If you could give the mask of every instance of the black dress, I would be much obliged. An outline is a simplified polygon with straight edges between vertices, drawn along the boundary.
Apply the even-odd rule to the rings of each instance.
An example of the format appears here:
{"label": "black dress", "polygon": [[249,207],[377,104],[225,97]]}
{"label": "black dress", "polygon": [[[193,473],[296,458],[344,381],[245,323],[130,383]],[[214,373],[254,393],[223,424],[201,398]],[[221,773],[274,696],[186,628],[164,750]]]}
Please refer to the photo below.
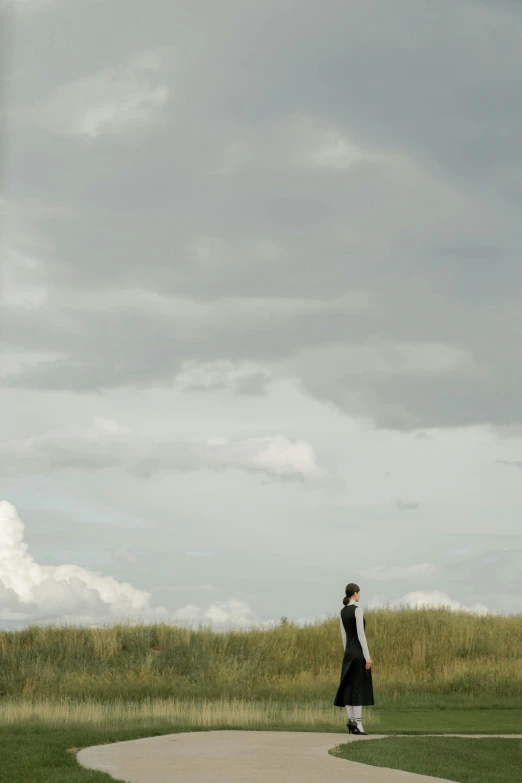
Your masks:
{"label": "black dress", "polygon": [[[346,705],[360,705],[365,706],[374,704],[372,676],[372,670],[365,668],[366,663],[361,644],[358,638],[355,613],[356,605],[352,603],[344,607],[340,613],[341,619],[346,635],[346,645],[342,665],[340,684],[334,700],[334,706],[344,707]],[[364,629],[366,626],[366,619],[363,615]]]}

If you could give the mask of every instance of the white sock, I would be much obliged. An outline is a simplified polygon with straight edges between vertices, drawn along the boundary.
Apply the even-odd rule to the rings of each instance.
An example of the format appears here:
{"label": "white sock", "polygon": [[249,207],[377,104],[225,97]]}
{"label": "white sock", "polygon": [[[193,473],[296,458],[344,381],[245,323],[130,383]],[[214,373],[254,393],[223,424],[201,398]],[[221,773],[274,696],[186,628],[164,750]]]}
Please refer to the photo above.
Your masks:
{"label": "white sock", "polygon": [[363,727],[361,718],[362,714],[362,706],[358,705],[354,705],[353,707],[355,720],[357,721],[357,727],[362,731],[364,731],[364,727]]}
{"label": "white sock", "polygon": [[355,719],[354,707],[351,705],[345,705],[347,710],[348,718],[353,720],[354,719]]}

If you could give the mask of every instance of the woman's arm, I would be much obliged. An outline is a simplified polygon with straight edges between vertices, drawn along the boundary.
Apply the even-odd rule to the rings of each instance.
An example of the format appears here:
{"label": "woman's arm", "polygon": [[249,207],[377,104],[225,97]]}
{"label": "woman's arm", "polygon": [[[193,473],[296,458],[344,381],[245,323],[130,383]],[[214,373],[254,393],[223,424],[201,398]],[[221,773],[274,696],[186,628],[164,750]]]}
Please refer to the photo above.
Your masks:
{"label": "woman's arm", "polygon": [[363,652],[365,659],[370,659],[371,657],[369,652],[364,629],[363,610],[361,606],[357,606],[355,610],[356,623],[358,638],[362,646]]}
{"label": "woman's arm", "polygon": [[342,618],[340,618],[340,626],[342,639],[344,650],[346,647],[346,643],[347,639],[346,634],[342,620]]}

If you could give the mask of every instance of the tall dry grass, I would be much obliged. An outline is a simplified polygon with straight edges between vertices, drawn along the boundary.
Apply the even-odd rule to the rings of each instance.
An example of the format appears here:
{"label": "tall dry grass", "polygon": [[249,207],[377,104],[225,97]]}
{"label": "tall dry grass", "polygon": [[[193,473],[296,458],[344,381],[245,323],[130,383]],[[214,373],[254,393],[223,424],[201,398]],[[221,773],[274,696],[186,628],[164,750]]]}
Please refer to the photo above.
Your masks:
{"label": "tall dry grass", "polygon": [[[204,700],[148,699],[138,702],[120,700],[108,703],[88,700],[78,703],[67,697],[60,701],[50,702],[44,699],[33,699],[9,700],[3,704],[0,713],[0,726],[23,725],[26,730],[33,724],[39,730],[43,724],[48,728],[86,728],[108,730],[125,726],[126,729],[171,726],[187,730],[227,726],[231,728],[272,728],[330,730],[335,726],[346,721],[346,714],[340,715],[339,709],[325,704],[313,703],[284,704],[275,702],[250,702],[224,698],[213,701]],[[365,726],[371,727],[379,724],[380,718],[371,707],[367,707],[364,714]]]}
{"label": "tall dry grass", "polygon": [[[267,630],[215,632],[204,628],[195,630],[163,624],[149,625],[120,624],[103,628],[32,626],[20,631],[0,631],[0,696],[3,701],[44,699],[52,702],[68,697],[76,701],[117,702],[143,702],[149,699],[191,701],[245,700],[255,702],[331,704],[338,685],[343,651],[337,616],[303,628],[289,623]],[[522,703],[522,616],[478,616],[441,609],[402,609],[365,610],[376,702],[380,707],[461,706],[516,707]]]}

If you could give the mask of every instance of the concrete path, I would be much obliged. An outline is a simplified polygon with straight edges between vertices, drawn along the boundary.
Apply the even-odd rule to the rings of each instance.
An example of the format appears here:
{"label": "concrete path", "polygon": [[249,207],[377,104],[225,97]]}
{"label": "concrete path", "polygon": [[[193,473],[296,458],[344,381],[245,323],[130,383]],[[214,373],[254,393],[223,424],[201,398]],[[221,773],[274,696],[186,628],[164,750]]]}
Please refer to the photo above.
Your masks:
{"label": "concrete path", "polygon": [[[328,750],[339,744],[379,739],[388,735],[371,734],[364,736],[356,736],[345,733],[222,730],[178,733],[89,747],[77,752],[77,759],[82,766],[106,772],[129,783],[267,783],[433,783],[444,779],[421,775],[388,768],[371,766],[334,757],[328,754]],[[488,737],[492,735],[472,735],[470,742],[475,737]],[[521,735],[494,735],[513,738]],[[470,736],[457,734],[431,736]]]}

